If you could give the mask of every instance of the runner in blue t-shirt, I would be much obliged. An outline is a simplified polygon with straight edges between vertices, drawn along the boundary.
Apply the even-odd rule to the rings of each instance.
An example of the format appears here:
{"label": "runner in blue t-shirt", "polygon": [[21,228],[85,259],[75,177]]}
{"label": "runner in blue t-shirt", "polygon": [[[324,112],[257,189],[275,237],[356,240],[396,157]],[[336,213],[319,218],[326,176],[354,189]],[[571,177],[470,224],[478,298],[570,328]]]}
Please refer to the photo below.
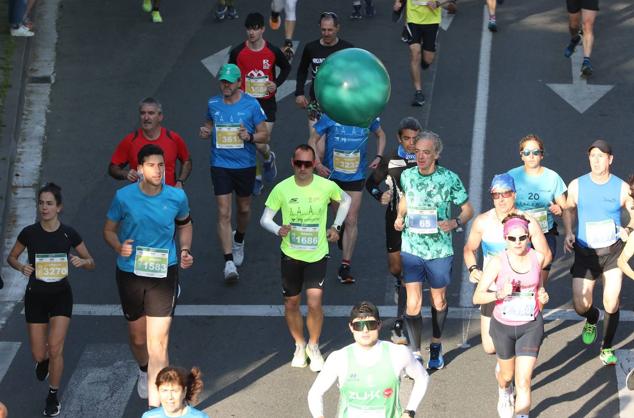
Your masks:
{"label": "runner in blue t-shirt", "polygon": [[[566,185],[560,176],[554,171],[542,166],[541,162],[544,157],[544,143],[537,135],[531,134],[521,139],[519,145],[520,156],[525,165],[507,171],[514,179],[516,191],[516,208],[528,213],[538,221],[547,241],[554,261],[556,254],[556,238],[558,234],[557,225],[554,221],[554,216],[561,216],[566,204]],[[541,279],[546,284],[552,263],[548,263],[542,270]]]}
{"label": "runner in blue t-shirt", "polygon": [[[170,326],[176,302],[178,285],[178,257],[183,270],[192,266],[193,258],[190,251],[192,240],[192,226],[187,197],[183,190],[164,184],[165,166],[162,148],[149,143],[139,150],[137,172],[142,174],[141,180],[118,190],[108,212],[104,230],[104,239],[118,254],[117,260],[116,277],[123,312],[128,322],[131,349],[140,369],[137,390],[140,397],[148,400],[149,407],[159,406],[158,393],[154,382],[159,371],[168,365],[168,343]],[[174,238],[176,232],[181,250],[177,252]]]}
{"label": "runner in blue t-shirt", "polygon": [[[342,256],[341,265],[338,272],[338,277],[342,284],[351,284],[355,281],[351,273],[350,264],[357,237],[357,221],[362,198],[362,192],[365,182],[365,172],[367,168],[376,169],[383,158],[386,139],[385,134],[381,127],[379,118],[375,119],[369,127],[365,128],[340,124],[323,114],[315,125],[308,143],[318,152],[316,168],[319,174],[332,180],[351,196],[352,202],[344,224],[339,246],[342,250]],[[372,131],[377,138],[377,154],[368,166],[366,156],[368,135]],[[325,138],[325,149],[322,156],[319,150],[324,148],[318,144]]]}
{"label": "runner in blue t-shirt", "polygon": [[[244,258],[244,237],[250,216],[251,195],[254,190],[256,171],[256,144],[268,144],[269,134],[265,124],[266,116],[256,99],[240,91],[241,75],[239,68],[234,64],[224,64],[218,74],[222,94],[211,98],[208,102],[207,118],[199,133],[201,138],[206,139],[211,137],[210,168],[212,181],[217,204],[218,227],[217,231],[221,244],[225,261],[224,278],[227,283],[235,283],[239,276],[236,267],[241,266]],[[237,214],[237,228],[232,233],[231,215],[232,205],[231,198],[234,190],[236,194]]]}

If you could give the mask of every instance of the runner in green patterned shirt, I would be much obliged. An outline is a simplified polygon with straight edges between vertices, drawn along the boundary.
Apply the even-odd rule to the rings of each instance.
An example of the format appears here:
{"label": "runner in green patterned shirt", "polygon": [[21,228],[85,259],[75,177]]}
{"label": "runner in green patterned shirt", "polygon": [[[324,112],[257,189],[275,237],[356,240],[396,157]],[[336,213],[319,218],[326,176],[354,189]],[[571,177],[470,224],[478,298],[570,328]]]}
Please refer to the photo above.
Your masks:
{"label": "runner in green patterned shirt", "polygon": [[[407,293],[407,304],[405,321],[409,336],[410,346],[416,358],[422,362],[420,351],[422,320],[421,314],[423,282],[427,281],[430,287],[433,336],[431,342],[428,369],[441,369],[444,365],[441,342],[442,332],[448,309],[446,297],[446,290],[451,278],[453,258],[452,231],[462,232],[462,226],[472,218],[473,210],[462,182],[455,173],[436,164],[443,149],[442,142],[437,134],[429,131],[423,131],[415,142],[417,166],[403,171],[400,181],[403,194],[399,202],[398,214],[394,226],[396,230],[403,231],[401,255],[403,270],[403,278]],[[460,214],[453,219],[451,215],[451,205],[461,208]]]}

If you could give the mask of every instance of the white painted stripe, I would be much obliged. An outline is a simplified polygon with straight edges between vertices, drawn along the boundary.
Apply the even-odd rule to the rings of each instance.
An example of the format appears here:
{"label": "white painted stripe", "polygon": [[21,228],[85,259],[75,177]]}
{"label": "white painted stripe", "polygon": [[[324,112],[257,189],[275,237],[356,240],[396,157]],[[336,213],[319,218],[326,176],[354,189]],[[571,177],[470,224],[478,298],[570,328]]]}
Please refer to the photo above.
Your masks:
{"label": "white painted stripe", "polygon": [[[284,317],[284,305],[176,305],[175,316],[189,317],[193,316],[210,317],[228,317],[232,316],[239,317]],[[73,310],[73,316],[122,316],[121,306],[117,304],[92,305],[86,304],[75,304]],[[561,320],[581,321],[581,317],[577,315],[574,309],[563,309],[558,308],[543,310],[543,316],[546,321]],[[473,319],[479,317],[479,307],[450,307],[448,318],[453,319]],[[353,305],[325,305],[323,308],[325,317],[348,317]],[[396,305],[383,305],[378,307],[382,316],[386,318],[396,317]],[[622,310],[620,316],[620,322],[634,322],[634,312]],[[429,307],[425,307],[422,312],[423,317],[430,317],[431,313]],[[306,314],[307,306],[301,306],[302,313]],[[20,312],[24,315],[24,309]]]}
{"label": "white painted stripe", "polygon": [[0,303],[0,329],[1,331],[4,327],[14,308],[16,304],[16,302],[3,302],[5,303]]}
{"label": "white painted stripe", "polygon": [[17,352],[21,345],[21,342],[0,342],[0,383],[3,380]]}
{"label": "white painted stripe", "polygon": [[[488,10],[486,4],[483,8],[483,17],[479,63],[478,77],[473,129],[470,164],[469,199],[476,214],[481,213],[482,209],[483,172],[485,149],[489,91],[490,64],[492,41],[492,33],[487,29],[488,19]],[[463,266],[463,270],[460,295],[460,306],[466,307],[473,306],[471,301],[473,290],[473,284],[469,282],[467,268]],[[466,230],[468,236],[471,227]]]}
{"label": "white painted stripe", "polygon": [[634,369],[634,350],[616,350],[616,354],[619,360],[618,364],[615,367],[618,389],[620,416],[622,418],[629,418],[634,417],[634,391],[629,390],[626,386],[626,376],[630,370]]}
{"label": "white painted stripe", "polygon": [[138,365],[132,358],[127,344],[89,344],[82,354],[61,400],[64,417],[77,417],[110,418],[123,416],[131,394],[134,389],[138,376]]}
{"label": "white painted stripe", "polygon": [[216,77],[220,68],[223,64],[227,63],[231,46],[227,46],[227,47],[201,60],[201,62],[207,69],[213,77]]}

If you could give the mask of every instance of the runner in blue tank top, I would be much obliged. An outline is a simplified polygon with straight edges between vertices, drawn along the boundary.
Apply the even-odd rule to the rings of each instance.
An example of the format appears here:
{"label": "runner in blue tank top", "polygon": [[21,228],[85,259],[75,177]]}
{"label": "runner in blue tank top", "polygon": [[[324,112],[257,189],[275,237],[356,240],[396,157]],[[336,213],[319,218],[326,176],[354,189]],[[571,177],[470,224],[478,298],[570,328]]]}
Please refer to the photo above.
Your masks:
{"label": "runner in blue tank top", "polygon": [[[612,147],[605,141],[600,139],[593,142],[588,149],[588,154],[591,172],[572,181],[568,188],[567,206],[563,217],[566,234],[564,250],[568,252],[574,251],[574,262],[571,268],[574,309],[579,314],[587,319],[582,332],[582,341],[588,345],[595,341],[597,333],[596,325],[599,318],[599,311],[593,304],[593,290],[597,279],[603,276],[603,302],[605,311],[603,329],[603,339],[600,352],[600,359],[604,365],[615,365],[618,361],[612,346],[619,320],[620,291],[622,283],[622,272],[618,267],[617,261],[624,244],[620,237],[627,229],[630,233],[634,224],[634,212],[628,184],[609,172],[613,159]],[[620,215],[622,208],[628,209],[631,223],[625,228],[621,228]],[[573,224],[576,218],[576,234],[573,233]]]}

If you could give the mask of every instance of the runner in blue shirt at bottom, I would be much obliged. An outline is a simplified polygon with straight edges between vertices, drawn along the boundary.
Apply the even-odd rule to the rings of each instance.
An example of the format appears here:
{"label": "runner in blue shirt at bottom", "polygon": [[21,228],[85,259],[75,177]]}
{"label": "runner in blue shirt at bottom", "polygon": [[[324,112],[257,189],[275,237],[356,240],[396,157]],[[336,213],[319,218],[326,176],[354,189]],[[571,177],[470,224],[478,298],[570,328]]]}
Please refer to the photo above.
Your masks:
{"label": "runner in blue shirt at bottom", "polygon": [[196,403],[198,395],[203,389],[203,384],[200,369],[194,366],[189,372],[183,368],[170,366],[162,369],[158,374],[155,383],[158,389],[161,407],[150,410],[143,414],[142,418],[168,418],[172,417],[193,418],[210,418],[207,414],[191,406],[191,404]]}

